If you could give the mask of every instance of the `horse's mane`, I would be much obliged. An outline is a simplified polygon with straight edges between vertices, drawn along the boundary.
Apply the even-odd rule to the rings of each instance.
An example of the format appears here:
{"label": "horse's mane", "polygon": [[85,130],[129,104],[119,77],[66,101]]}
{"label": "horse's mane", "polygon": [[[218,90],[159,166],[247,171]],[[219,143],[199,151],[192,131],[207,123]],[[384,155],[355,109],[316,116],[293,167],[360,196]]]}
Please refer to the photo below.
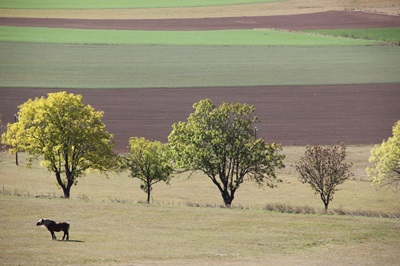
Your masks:
{"label": "horse's mane", "polygon": [[42,218],[44,219],[41,219],[37,222],[40,223],[43,225],[46,225],[47,227],[47,225],[55,223],[55,221],[48,219]]}

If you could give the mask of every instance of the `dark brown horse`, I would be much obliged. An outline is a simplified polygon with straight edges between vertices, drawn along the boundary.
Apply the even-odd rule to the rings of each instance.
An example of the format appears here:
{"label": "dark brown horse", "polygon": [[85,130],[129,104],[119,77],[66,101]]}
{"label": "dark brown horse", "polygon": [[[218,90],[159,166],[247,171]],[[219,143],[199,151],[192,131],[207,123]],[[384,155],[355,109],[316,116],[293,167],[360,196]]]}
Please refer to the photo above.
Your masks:
{"label": "dark brown horse", "polygon": [[64,240],[64,238],[66,238],[65,240],[69,240],[69,230],[70,224],[66,222],[63,222],[57,223],[54,221],[47,219],[40,219],[37,223],[36,225],[39,226],[44,225],[50,232],[53,240],[56,240],[56,236],[55,236],[54,232],[58,232],[63,231],[64,233],[62,240]]}

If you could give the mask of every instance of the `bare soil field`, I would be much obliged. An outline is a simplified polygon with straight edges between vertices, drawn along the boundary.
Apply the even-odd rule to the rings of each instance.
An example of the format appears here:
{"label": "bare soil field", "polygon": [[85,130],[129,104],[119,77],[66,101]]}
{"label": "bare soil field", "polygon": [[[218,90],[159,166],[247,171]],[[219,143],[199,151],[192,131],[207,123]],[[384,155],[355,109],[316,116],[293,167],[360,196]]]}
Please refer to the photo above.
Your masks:
{"label": "bare soil field", "polygon": [[400,27],[400,16],[390,16],[381,14],[377,14],[348,11],[329,11],[309,14],[270,16],[234,17],[208,18],[165,19],[122,19],[118,20],[112,19],[72,19],[50,18],[15,18],[0,17],[0,25],[7,26],[22,26],[41,27],[64,28],[95,29],[137,30],[210,30],[243,29],[272,28],[279,29],[294,30],[335,29],[379,28],[388,27]]}
{"label": "bare soil field", "polygon": [[[328,144],[342,142],[349,144],[370,144],[379,143],[391,135],[392,126],[400,118],[400,106],[397,101],[400,97],[400,84],[384,85],[349,85],[327,86],[271,87],[235,87],[227,88],[125,89],[108,90],[84,89],[71,89],[67,92],[84,95],[84,103],[90,104],[97,109],[105,111],[104,121],[109,131],[114,134],[118,151],[125,151],[130,136],[140,136],[153,140],[166,141],[173,123],[180,121],[185,121],[191,112],[193,103],[205,98],[210,98],[218,105],[223,102],[244,102],[254,105],[261,122],[257,124],[259,137],[263,137],[269,142],[277,142],[285,145]],[[57,90],[28,88],[24,89],[9,88],[11,89],[0,89],[0,110],[3,122],[12,122],[18,106],[30,98],[44,96],[48,93]]]}

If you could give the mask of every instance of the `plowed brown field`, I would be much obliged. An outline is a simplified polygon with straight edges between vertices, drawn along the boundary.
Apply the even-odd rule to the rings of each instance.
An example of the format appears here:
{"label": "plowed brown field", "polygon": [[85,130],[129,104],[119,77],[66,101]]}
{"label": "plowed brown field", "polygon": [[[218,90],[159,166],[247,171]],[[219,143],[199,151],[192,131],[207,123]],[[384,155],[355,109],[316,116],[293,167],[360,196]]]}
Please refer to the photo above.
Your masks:
{"label": "plowed brown field", "polygon": [[213,30],[236,29],[273,28],[279,29],[294,30],[333,29],[364,28],[400,27],[400,16],[387,16],[389,15],[344,11],[330,11],[308,14],[269,16],[241,17],[207,18],[167,19],[127,19],[123,20],[107,19],[71,19],[49,18],[12,18],[0,17],[0,25],[9,26],[22,26],[43,27],[66,28],[99,29],[140,30]]}
{"label": "plowed brown field", "polygon": [[[217,104],[224,102],[244,102],[255,105],[257,114],[261,121],[257,126],[259,137],[286,145],[303,145],[312,143],[327,144],[342,142],[349,144],[366,144],[377,143],[391,135],[391,128],[400,116],[400,84],[388,85],[309,86],[293,87],[206,88],[148,89],[121,89],[115,90],[71,89],[67,92],[83,94],[85,103],[93,105],[97,109],[105,111],[104,121],[109,131],[114,134],[118,150],[124,151],[130,136],[141,136],[154,140],[166,141],[173,123],[185,120],[192,111],[193,103],[205,98],[210,98]],[[23,89],[0,89],[0,111],[5,122],[12,122],[18,105],[31,98],[41,96],[56,90],[27,88]]]}

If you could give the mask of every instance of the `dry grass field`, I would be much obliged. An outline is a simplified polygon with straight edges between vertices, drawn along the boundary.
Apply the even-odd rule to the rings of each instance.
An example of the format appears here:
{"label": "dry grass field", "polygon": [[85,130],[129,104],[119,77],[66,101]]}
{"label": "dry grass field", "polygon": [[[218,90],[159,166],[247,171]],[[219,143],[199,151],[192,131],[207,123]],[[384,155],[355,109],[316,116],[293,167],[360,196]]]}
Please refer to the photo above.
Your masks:
{"label": "dry grass field", "polygon": [[[330,265],[397,265],[399,258],[398,250],[400,246],[399,219],[362,216],[322,214],[323,204],[309,187],[298,182],[293,166],[304,151],[304,147],[285,147],[283,151],[287,155],[286,166],[278,176],[284,180],[277,188],[259,188],[251,183],[246,183],[239,189],[232,209],[220,208],[221,198],[211,181],[199,173],[188,179],[186,174],[174,178],[169,186],[161,184],[154,186],[152,205],[143,204],[146,195],[140,190],[138,181],[128,177],[128,173],[112,174],[108,178],[91,172],[72,188],[70,201],[60,198],[62,192],[56,188],[54,177],[35,164],[32,170],[14,164],[14,156],[3,154],[0,164],[1,191],[0,196],[0,265],[35,265],[46,264],[69,265],[285,265],[318,265],[322,263]],[[346,181],[336,194],[330,208],[357,211],[365,215],[378,214],[400,213],[399,195],[391,190],[375,190],[366,179],[365,170],[371,146],[350,146],[348,150],[349,160],[354,162],[354,179]],[[70,241],[52,241],[47,230],[35,226],[36,221],[43,217],[67,221],[71,224]],[[317,214],[293,214],[267,211],[263,208],[270,202],[302,207],[308,206],[316,209]],[[21,165],[26,157],[19,153]]]}
{"label": "dry grass field", "polygon": [[[85,202],[78,200],[49,199],[16,197],[0,195],[2,206],[0,210],[1,217],[0,252],[0,265],[189,265],[345,265],[398,265],[398,248],[400,244],[399,232],[400,226],[398,220],[362,217],[286,214],[274,213],[256,210],[201,208],[181,206],[149,206],[137,204]],[[35,226],[39,213],[57,219],[67,218],[71,225],[70,241],[52,241],[47,230]]]}

